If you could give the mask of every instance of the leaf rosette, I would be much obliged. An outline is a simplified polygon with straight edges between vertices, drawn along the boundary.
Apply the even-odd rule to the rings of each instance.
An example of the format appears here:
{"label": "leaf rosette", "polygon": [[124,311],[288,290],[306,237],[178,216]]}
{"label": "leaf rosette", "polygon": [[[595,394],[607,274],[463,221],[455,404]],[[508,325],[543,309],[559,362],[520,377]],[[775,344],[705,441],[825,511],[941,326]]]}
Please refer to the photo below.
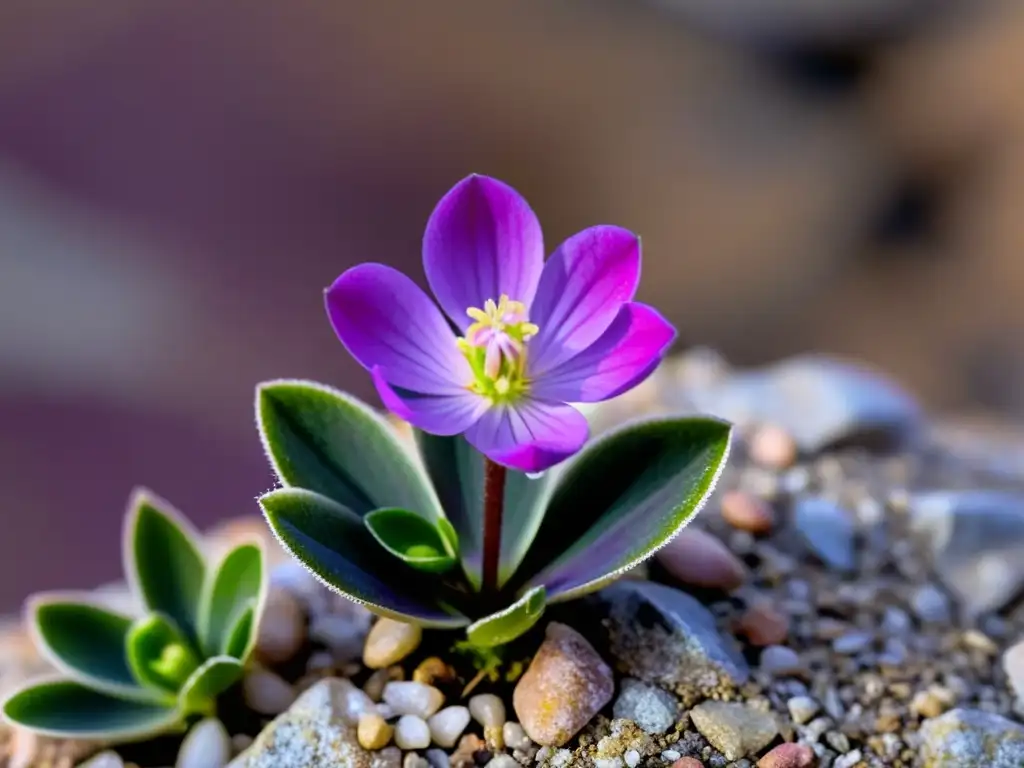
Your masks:
{"label": "leaf rosette", "polygon": [[213,713],[217,696],[239,680],[253,650],[266,589],[265,556],[259,541],[240,543],[214,562],[204,556],[199,534],[184,517],[164,501],[143,489],[131,496],[124,524],[123,553],[125,574],[139,612],[134,616],[109,609],[87,593],[44,593],[31,597],[26,606],[26,622],[41,653],[58,671],[59,675],[32,682],[12,694],[3,704],[3,715],[11,723],[48,735],[120,742],[138,740],[184,728],[191,717]]}
{"label": "leaf rosette", "polygon": [[428,627],[465,630],[472,645],[490,647],[510,642],[537,622],[547,606],[595,591],[653,555],[694,518],[713,490],[729,453],[731,425],[713,418],[669,417],[633,423],[591,441],[578,455],[536,477],[509,469],[505,481],[497,591],[482,590],[485,458],[461,436],[445,437],[415,431],[415,446],[369,406],[342,392],[309,381],[279,380],[259,385],[256,400],[257,424],[266,452],[282,486],[258,499],[269,524],[284,548],[329,588],[383,616]]}

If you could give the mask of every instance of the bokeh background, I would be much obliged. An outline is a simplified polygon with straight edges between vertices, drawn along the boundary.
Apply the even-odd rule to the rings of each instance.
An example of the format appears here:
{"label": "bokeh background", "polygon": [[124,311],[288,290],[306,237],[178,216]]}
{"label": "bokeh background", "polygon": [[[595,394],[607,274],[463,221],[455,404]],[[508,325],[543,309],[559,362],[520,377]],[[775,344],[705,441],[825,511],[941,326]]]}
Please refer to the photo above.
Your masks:
{"label": "bokeh background", "polygon": [[123,505],[134,483],[149,485],[203,524],[258,512],[253,497],[273,484],[252,425],[252,387],[266,377],[312,377],[372,397],[367,378],[336,343],[322,311],[321,290],[342,270],[365,259],[391,263],[422,279],[418,248],[426,216],[443,192],[471,170],[501,177],[526,194],[541,218],[549,245],[593,223],[617,223],[642,234],[645,252],[642,298],[661,307],[681,329],[681,345],[712,345],[737,364],[755,365],[810,348],[852,355],[890,372],[935,411],[989,411],[1016,419],[1024,410],[1024,5],[1014,0],[594,0],[590,2],[325,2],[321,0],[132,1],[4,0],[0,13],[0,611],[14,610],[30,590],[93,585],[119,576],[119,530]]}

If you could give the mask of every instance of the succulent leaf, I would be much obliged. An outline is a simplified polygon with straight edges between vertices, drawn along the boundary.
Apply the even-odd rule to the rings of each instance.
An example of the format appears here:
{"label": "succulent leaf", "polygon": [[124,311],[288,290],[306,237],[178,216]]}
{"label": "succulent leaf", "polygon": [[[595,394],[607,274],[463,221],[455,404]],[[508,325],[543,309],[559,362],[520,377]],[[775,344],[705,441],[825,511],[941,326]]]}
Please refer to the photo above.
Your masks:
{"label": "succulent leaf", "polygon": [[665,418],[629,425],[594,441],[577,457],[563,475],[548,506],[540,533],[527,557],[528,568],[541,571],[527,581],[529,586],[546,586],[549,602],[565,601],[589,592],[649,557],[670,540],[693,518],[712,492],[729,453],[731,425],[712,418]]}
{"label": "succulent leaf", "polygon": [[179,708],[182,713],[204,713],[209,712],[216,698],[242,677],[245,665],[237,659],[227,656],[212,656],[196,669],[180,688],[178,702]]}
{"label": "succulent leaf", "polygon": [[126,520],[124,552],[126,576],[148,610],[167,614],[188,636],[193,637],[196,629],[204,579],[205,563],[198,544],[199,536],[185,518],[170,505],[145,490],[138,490],[133,494]]}
{"label": "succulent leaf", "polygon": [[467,636],[470,643],[475,646],[485,648],[502,645],[509,642],[529,630],[540,618],[544,612],[546,601],[545,589],[542,585],[530,590],[521,598],[504,610],[473,623],[467,629]]}
{"label": "succulent leaf", "polygon": [[127,635],[125,648],[128,663],[135,677],[142,685],[174,694],[201,663],[187,637],[169,618],[161,614],[153,613],[136,620],[132,625]]}
{"label": "succulent leaf", "polygon": [[229,551],[217,566],[208,573],[200,607],[198,634],[202,650],[208,656],[216,655],[224,647],[233,628],[243,614],[255,605],[261,605],[266,587],[266,577],[262,547],[256,543],[245,543]]}
{"label": "succulent leaf", "polygon": [[364,526],[361,516],[333,500],[311,491],[295,488],[286,488],[270,492],[258,499],[270,526],[286,550],[330,588],[368,607],[379,614],[432,627],[455,628],[470,623],[465,617],[441,605],[437,596],[443,592],[440,584],[409,568],[380,547]]}
{"label": "succulent leaf", "polygon": [[[430,477],[441,500],[446,514],[458,535],[460,559],[467,578],[475,589],[479,589],[482,579],[482,560],[484,476],[484,456],[476,450],[461,436],[443,437],[417,431],[416,436],[418,446]],[[501,553],[499,563],[499,585],[505,584],[520,565],[541,524],[545,506],[551,494],[558,471],[553,469],[536,478],[513,470],[507,470],[501,537]]]}
{"label": "succulent leaf", "polygon": [[62,672],[90,686],[118,696],[142,699],[153,698],[152,693],[140,687],[127,663],[125,654],[126,640],[133,619],[90,603],[71,599],[71,595],[45,594],[33,597],[28,606],[28,623],[39,651]]}
{"label": "succulent leaf", "polygon": [[75,681],[63,679],[52,679],[36,682],[14,693],[3,705],[3,714],[11,722],[46,735],[125,742],[142,739],[179,728],[181,723],[180,713],[173,707],[119,697],[97,690]]}
{"label": "succulent leaf", "polygon": [[396,508],[374,510],[363,517],[366,527],[382,547],[414,569],[436,573],[446,572],[455,564],[456,560],[447,536],[425,519],[409,511]]}
{"label": "succulent leaf", "polygon": [[256,600],[252,600],[235,619],[234,623],[223,636],[219,653],[239,660],[244,663],[248,658],[254,648],[257,639],[258,621],[256,620],[257,606]]}
{"label": "succulent leaf", "polygon": [[397,507],[412,511],[432,521],[444,516],[435,494],[423,472],[387,422],[367,405],[348,395],[313,382],[281,380],[262,383],[257,390],[257,423],[266,453],[283,484],[313,491],[335,501],[360,516],[378,508]]}

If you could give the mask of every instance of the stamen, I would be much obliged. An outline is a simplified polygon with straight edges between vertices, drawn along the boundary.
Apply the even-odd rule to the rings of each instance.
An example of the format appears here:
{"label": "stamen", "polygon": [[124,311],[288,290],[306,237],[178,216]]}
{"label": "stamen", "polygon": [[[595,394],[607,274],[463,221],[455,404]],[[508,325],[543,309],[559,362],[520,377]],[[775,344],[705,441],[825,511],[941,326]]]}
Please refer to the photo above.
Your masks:
{"label": "stamen", "polygon": [[536,324],[528,322],[526,306],[523,302],[513,300],[505,293],[496,300],[487,298],[482,308],[470,307],[465,312],[474,322],[468,327],[464,338],[458,340],[458,347],[472,366],[475,380],[469,387],[475,392],[506,401],[519,395],[528,387],[525,378],[526,343],[540,331]]}

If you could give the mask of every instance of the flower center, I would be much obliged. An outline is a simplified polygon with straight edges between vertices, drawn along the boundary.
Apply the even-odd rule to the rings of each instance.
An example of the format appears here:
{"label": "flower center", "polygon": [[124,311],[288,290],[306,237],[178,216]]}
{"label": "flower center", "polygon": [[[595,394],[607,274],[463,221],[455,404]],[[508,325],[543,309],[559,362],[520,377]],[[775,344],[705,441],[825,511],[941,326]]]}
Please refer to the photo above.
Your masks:
{"label": "flower center", "polygon": [[492,298],[486,301],[483,309],[472,307],[466,313],[475,322],[467,329],[466,336],[457,340],[458,345],[468,361],[474,374],[474,381],[469,385],[471,390],[488,397],[496,402],[507,402],[515,399],[525,391],[528,383],[525,378],[526,343],[539,332],[538,326],[528,321],[525,305],[502,294],[497,304]]}

